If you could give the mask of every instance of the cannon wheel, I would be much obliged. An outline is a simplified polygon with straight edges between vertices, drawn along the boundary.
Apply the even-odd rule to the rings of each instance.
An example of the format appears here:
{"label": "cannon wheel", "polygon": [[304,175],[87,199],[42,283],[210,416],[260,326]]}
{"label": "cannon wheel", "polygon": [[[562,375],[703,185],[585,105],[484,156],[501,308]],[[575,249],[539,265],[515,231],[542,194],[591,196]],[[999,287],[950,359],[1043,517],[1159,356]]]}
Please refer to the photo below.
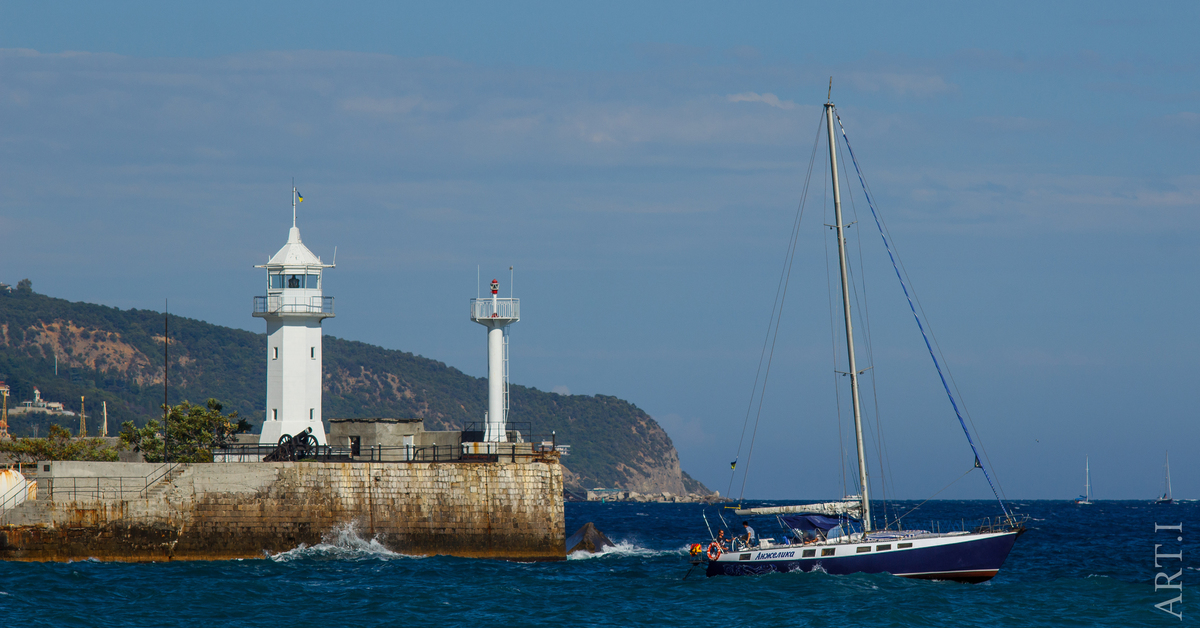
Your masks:
{"label": "cannon wheel", "polygon": [[306,433],[301,437],[297,437],[299,449],[304,452],[305,457],[314,455],[317,450],[319,443],[315,436],[310,433]]}

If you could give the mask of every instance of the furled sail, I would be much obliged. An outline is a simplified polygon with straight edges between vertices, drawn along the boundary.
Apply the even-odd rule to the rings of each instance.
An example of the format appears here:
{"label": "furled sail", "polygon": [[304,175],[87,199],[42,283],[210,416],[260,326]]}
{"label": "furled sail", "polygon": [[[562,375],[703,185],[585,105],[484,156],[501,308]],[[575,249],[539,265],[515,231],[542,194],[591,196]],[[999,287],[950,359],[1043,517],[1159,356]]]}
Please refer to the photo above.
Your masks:
{"label": "furled sail", "polygon": [[835,517],[845,515],[856,518],[861,518],[862,512],[861,501],[844,501],[799,505],[738,509],[734,512],[739,515],[762,515],[795,513],[816,514]]}

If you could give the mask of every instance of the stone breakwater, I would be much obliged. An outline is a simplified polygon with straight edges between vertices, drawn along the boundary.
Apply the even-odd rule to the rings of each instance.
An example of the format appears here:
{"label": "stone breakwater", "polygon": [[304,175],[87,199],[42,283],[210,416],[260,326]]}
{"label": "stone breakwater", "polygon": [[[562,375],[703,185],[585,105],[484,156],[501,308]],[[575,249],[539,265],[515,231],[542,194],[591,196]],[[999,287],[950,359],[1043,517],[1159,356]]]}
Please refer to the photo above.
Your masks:
{"label": "stone breakwater", "polygon": [[130,561],[198,560],[248,558],[318,543],[348,524],[393,552],[417,555],[447,555],[525,560],[558,560],[565,554],[562,472],[556,458],[512,463],[317,463],[313,462],[182,464],[172,467],[146,463],[40,462],[37,474],[38,498],[0,512],[0,559],[42,561],[87,559]]}

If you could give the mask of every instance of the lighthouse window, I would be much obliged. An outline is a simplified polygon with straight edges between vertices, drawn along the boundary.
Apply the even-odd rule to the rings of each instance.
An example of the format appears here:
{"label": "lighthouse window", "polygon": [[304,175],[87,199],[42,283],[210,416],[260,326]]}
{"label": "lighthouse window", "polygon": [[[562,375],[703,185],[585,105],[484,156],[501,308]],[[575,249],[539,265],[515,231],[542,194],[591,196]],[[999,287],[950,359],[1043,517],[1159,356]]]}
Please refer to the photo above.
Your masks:
{"label": "lighthouse window", "polygon": [[315,359],[315,347],[310,347],[310,358]]}
{"label": "lighthouse window", "polygon": [[269,283],[271,289],[283,289],[283,276],[279,274],[271,274],[270,277],[270,285]]}
{"label": "lighthouse window", "polygon": [[277,422],[278,418],[278,410],[276,409],[272,409],[272,420]]}
{"label": "lighthouse window", "polygon": [[278,359],[279,355],[279,348],[277,347],[273,347],[272,350],[273,352],[272,359]]}
{"label": "lighthouse window", "polygon": [[292,275],[288,278],[287,285],[288,288],[303,288],[303,275]]}
{"label": "lighthouse window", "polygon": [[307,289],[317,289],[319,286],[319,275],[311,274],[307,276]]}

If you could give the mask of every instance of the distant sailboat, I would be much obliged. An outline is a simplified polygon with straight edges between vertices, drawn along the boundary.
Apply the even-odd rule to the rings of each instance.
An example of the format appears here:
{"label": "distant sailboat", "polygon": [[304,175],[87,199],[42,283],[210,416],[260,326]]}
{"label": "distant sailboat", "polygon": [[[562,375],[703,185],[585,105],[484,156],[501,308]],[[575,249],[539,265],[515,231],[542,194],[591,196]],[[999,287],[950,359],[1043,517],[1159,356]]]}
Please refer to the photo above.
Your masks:
{"label": "distant sailboat", "polygon": [[1088,457],[1085,456],[1085,493],[1077,498],[1075,499],[1075,503],[1081,505],[1091,505],[1090,473],[1090,469]]}
{"label": "distant sailboat", "polygon": [[1155,500],[1155,504],[1169,505],[1174,503],[1172,495],[1171,486],[1169,464],[1169,453],[1167,453],[1165,467],[1165,490],[1162,496]]}

